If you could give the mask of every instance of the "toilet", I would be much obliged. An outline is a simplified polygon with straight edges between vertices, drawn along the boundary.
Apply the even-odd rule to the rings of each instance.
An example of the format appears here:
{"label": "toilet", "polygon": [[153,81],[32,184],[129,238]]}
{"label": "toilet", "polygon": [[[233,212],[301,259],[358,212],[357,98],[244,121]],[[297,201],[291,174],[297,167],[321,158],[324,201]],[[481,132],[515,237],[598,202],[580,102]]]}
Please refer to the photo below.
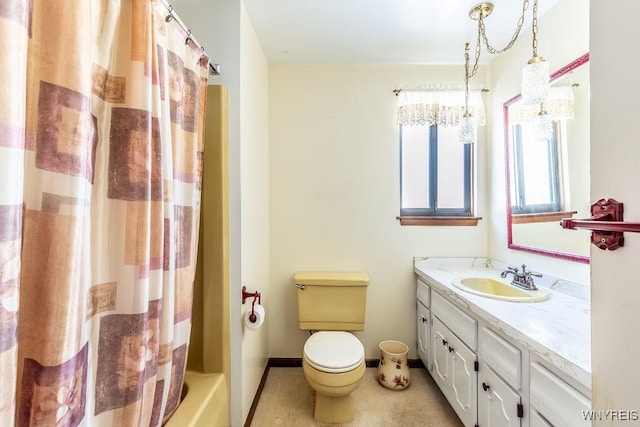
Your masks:
{"label": "toilet", "polygon": [[304,344],[302,363],[305,377],[315,393],[314,419],[319,422],[339,424],[350,422],[356,418],[351,393],[360,385],[366,369],[364,346],[350,331],[364,330],[366,306],[366,295],[369,278],[365,273],[343,272],[297,272],[294,277],[297,295],[298,321],[300,329],[308,330],[312,333]]}

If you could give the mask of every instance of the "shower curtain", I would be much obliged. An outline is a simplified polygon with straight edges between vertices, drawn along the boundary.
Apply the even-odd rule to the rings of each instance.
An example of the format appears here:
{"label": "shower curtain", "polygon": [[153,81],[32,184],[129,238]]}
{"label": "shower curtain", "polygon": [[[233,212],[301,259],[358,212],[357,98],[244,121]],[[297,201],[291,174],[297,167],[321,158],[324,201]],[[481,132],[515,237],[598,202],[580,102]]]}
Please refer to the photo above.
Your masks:
{"label": "shower curtain", "polygon": [[179,403],[188,347],[199,218],[207,59],[158,0],[4,0],[0,2],[0,425],[5,426],[156,426],[169,416]]}

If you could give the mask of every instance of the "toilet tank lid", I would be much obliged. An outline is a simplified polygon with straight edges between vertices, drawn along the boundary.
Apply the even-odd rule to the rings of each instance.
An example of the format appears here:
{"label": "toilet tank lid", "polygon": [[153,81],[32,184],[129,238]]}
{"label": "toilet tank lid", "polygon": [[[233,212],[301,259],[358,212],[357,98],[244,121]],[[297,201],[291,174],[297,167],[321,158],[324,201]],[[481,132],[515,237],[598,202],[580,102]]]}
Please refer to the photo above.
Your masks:
{"label": "toilet tank lid", "polygon": [[367,286],[369,283],[369,278],[366,273],[358,272],[329,272],[307,271],[297,272],[294,277],[295,284],[334,286],[337,285],[362,286]]}

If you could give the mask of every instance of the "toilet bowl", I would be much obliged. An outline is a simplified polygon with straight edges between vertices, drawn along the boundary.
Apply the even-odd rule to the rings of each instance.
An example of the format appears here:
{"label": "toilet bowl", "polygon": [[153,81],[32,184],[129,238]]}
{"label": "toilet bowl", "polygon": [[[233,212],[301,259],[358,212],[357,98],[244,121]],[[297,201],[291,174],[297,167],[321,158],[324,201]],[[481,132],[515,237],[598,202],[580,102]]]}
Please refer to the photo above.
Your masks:
{"label": "toilet bowl", "polygon": [[362,380],[366,369],[364,353],[364,347],[356,337],[350,333],[341,331],[321,331],[313,334],[305,341],[303,356],[303,371],[308,382],[315,392],[315,398],[314,419],[319,422],[339,424],[354,421],[355,415],[351,394],[358,386]]}

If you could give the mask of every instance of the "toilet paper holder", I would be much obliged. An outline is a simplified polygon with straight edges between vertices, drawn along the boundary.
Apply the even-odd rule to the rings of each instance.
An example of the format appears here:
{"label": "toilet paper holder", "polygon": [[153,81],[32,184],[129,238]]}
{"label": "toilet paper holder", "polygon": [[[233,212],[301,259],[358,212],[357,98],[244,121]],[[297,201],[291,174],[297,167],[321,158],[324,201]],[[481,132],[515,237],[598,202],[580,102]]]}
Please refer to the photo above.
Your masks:
{"label": "toilet paper holder", "polygon": [[242,304],[244,304],[247,298],[253,298],[251,312],[249,319],[252,323],[256,321],[257,317],[255,314],[255,304],[257,299],[259,305],[261,302],[261,295],[259,291],[253,292],[249,292],[246,290],[246,286],[242,286]]}

